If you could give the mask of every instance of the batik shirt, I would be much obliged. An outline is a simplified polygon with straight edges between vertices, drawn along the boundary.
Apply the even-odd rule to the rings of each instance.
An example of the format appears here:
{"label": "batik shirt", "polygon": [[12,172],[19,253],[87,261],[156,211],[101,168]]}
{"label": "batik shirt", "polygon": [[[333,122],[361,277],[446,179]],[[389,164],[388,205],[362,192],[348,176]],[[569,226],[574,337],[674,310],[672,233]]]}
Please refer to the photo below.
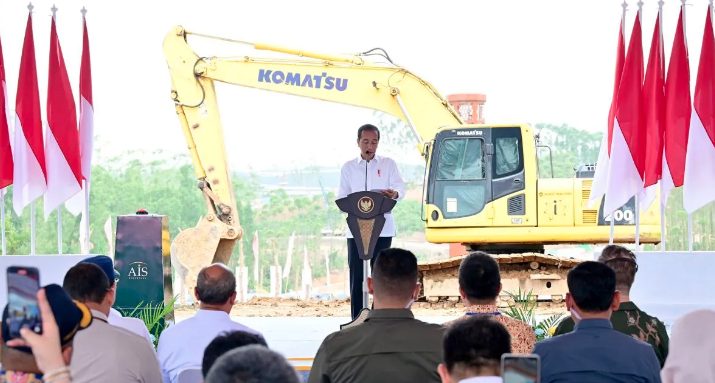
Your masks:
{"label": "batik shirt", "polygon": [[12,371],[8,371],[0,369],[0,383],[42,383],[41,375],[38,375],[33,373],[29,373]]}
{"label": "batik shirt", "polygon": [[446,324],[448,326],[462,319],[472,316],[488,316],[505,326],[511,337],[511,347],[513,353],[527,354],[532,353],[536,340],[535,332],[531,326],[521,321],[502,314],[498,309],[496,304],[490,305],[475,305],[467,307],[464,316]]}

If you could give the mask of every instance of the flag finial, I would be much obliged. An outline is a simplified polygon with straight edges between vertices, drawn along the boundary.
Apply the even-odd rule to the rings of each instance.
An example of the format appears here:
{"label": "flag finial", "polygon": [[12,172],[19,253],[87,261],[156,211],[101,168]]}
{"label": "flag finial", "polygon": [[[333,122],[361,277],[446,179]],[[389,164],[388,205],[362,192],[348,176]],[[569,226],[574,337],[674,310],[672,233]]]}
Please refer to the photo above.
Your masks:
{"label": "flag finial", "polygon": [[622,4],[621,5],[623,9],[623,12],[627,12],[626,11],[628,7],[628,5],[626,1],[624,0]]}
{"label": "flag finial", "polygon": [[662,11],[662,8],[664,4],[664,1],[663,0],[659,0],[658,3],[659,7],[659,11]]}
{"label": "flag finial", "polygon": [[52,13],[52,18],[55,19],[56,13],[58,9],[54,3],[51,9]]}
{"label": "flag finial", "polygon": [[83,6],[81,10],[82,16],[85,17],[87,12],[87,9]]}
{"label": "flag finial", "polygon": [[637,4],[638,6],[638,11],[640,12],[642,9],[643,4],[644,4],[642,0],[639,0]]}
{"label": "flag finial", "polygon": [[31,2],[29,3],[28,4],[28,9],[30,13],[33,11],[34,7]]}

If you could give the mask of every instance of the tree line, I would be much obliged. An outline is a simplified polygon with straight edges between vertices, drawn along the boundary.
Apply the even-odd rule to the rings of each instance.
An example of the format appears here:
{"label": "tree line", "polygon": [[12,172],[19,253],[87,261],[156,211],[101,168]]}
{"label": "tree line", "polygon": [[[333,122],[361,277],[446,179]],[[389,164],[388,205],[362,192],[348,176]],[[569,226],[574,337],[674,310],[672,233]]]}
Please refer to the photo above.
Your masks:
{"label": "tree line", "polygon": [[[310,254],[314,278],[324,276],[326,255],[333,270],[345,267],[345,255],[339,248],[327,250],[329,254],[320,254],[323,235],[339,232],[345,227],[344,218],[334,204],[335,194],[331,191],[323,191],[322,195],[310,196],[291,196],[283,189],[263,190],[256,176],[239,176],[235,173],[233,180],[240,221],[245,233],[243,240],[244,264],[252,271],[254,259],[251,243],[254,233],[258,231],[263,287],[267,288],[269,266],[284,265],[290,235],[296,234],[291,273],[285,283],[286,288],[299,286],[304,246]],[[195,188],[194,171],[187,156],[166,157],[150,160],[142,159],[139,153],[128,153],[120,157],[94,166],[92,175],[90,238],[93,254],[108,253],[108,240],[104,229],[108,218],[113,228],[117,215],[132,214],[141,207],[151,213],[168,215],[170,232],[172,239],[182,229],[193,227],[205,210],[199,190]],[[539,133],[541,143],[551,146],[555,177],[572,177],[578,164],[595,163],[601,138],[601,134],[585,132],[565,125],[537,124],[535,130]],[[7,254],[28,254],[30,250],[29,208],[19,217],[11,210],[12,188],[5,197]],[[687,250],[687,217],[682,207],[682,192],[677,190],[671,194],[666,212],[668,250]],[[715,207],[711,204],[693,214],[694,250],[715,250]],[[46,221],[42,215],[41,200],[37,200],[36,254],[55,254],[57,250],[57,212],[53,212]],[[406,236],[423,230],[420,201],[402,200],[393,212],[400,228],[400,236]],[[64,253],[79,253],[80,246],[77,234],[80,220],[62,209]],[[539,164],[541,177],[551,176],[548,158],[541,151]],[[236,245],[230,267],[238,266],[240,246]],[[421,189],[421,179],[411,181],[409,187]]]}

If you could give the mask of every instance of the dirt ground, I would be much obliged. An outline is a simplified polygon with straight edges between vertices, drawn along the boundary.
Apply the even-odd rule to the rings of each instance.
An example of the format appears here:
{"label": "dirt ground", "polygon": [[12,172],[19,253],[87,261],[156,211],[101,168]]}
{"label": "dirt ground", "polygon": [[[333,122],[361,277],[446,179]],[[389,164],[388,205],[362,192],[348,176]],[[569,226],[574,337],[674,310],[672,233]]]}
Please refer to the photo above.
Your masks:
{"label": "dirt ground", "polygon": [[[260,297],[254,297],[248,302],[234,305],[231,316],[256,317],[314,317],[349,316],[350,308],[349,300],[308,300]],[[459,316],[463,311],[462,302],[439,302],[435,303],[417,302],[411,307],[416,316]],[[548,302],[539,304],[537,315],[548,315],[566,311],[563,303],[557,304]],[[177,316],[182,317],[190,316],[196,309],[192,307],[181,307],[176,309]]]}

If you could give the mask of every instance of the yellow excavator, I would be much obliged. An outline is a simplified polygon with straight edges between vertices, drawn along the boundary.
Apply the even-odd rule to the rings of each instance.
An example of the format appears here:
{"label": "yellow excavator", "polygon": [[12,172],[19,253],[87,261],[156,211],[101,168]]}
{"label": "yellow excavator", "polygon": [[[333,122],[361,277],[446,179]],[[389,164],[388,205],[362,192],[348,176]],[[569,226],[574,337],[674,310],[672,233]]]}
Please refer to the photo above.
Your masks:
{"label": "yellow excavator", "polygon": [[[563,272],[577,262],[542,254],[546,244],[608,243],[612,218],[614,242],[634,242],[636,208],[632,200],[608,217],[601,215],[599,206],[588,206],[593,169],[584,169],[571,179],[539,178],[536,140],[533,128],[526,124],[487,124],[465,125],[459,115],[433,86],[407,69],[393,64],[386,53],[381,51],[386,63],[371,61],[374,51],[353,55],[330,55],[266,44],[232,40],[190,32],[182,27],[174,27],[165,37],[163,47],[172,81],[172,97],[208,211],[196,227],[182,231],[172,243],[172,257],[189,269],[215,262],[227,263],[235,243],[242,235],[226,154],[214,85],[214,81],[378,110],[400,118],[411,128],[419,142],[418,148],[427,162],[423,198],[423,217],[427,240],[434,243],[459,243],[495,254],[506,274],[512,269],[519,274],[503,288],[531,289],[544,294],[564,290]],[[425,296],[430,299],[456,296],[456,268],[459,258],[421,265]],[[187,41],[190,36],[215,39],[248,46],[257,55],[232,58],[197,56]],[[656,207],[640,214],[640,243],[657,243],[660,239],[660,218]],[[270,52],[263,57],[257,56],[261,51]]]}

